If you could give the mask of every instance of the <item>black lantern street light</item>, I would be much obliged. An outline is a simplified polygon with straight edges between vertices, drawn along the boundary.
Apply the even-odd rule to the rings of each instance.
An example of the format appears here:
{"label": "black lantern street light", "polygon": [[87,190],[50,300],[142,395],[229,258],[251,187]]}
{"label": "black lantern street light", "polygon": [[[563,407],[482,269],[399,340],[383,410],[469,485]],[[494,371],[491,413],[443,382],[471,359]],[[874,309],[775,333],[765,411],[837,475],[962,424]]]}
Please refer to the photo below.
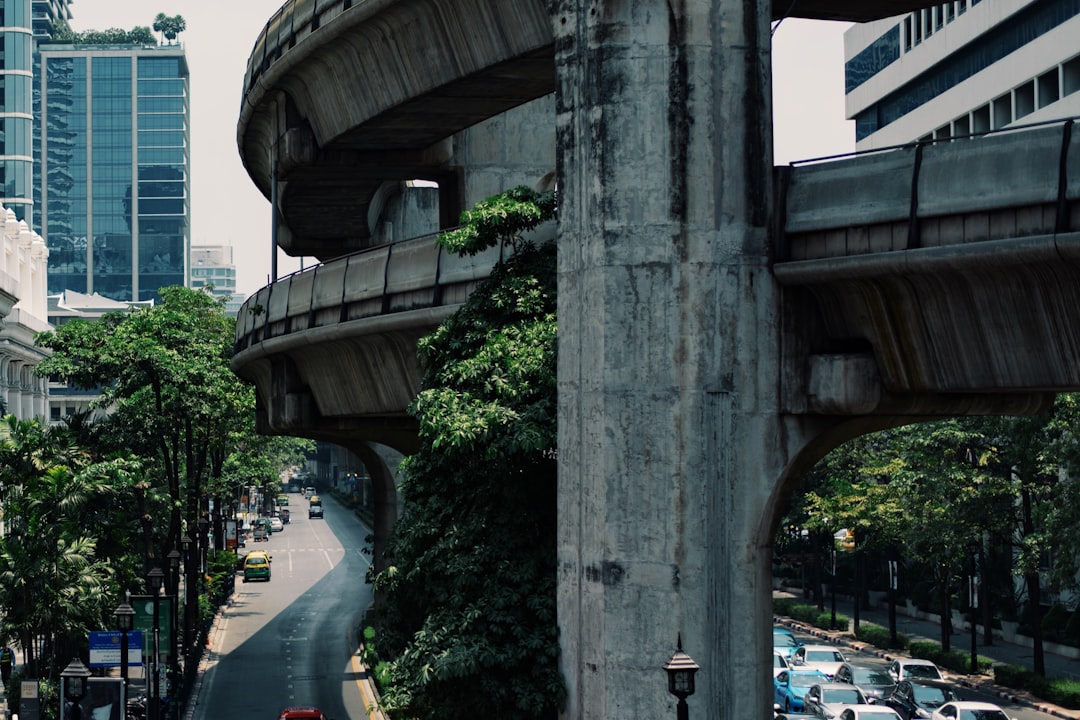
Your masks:
{"label": "black lantern street light", "polygon": [[82,720],[80,701],[85,697],[87,688],[87,680],[91,674],[90,670],[85,666],[79,658],[75,657],[60,674],[63,685],[63,696],[68,705],[66,720]]}
{"label": "black lantern street light", "polygon": [[160,669],[159,665],[160,651],[160,631],[159,598],[164,579],[164,572],[158,567],[154,567],[149,571],[147,578],[152,595],[153,622],[152,629],[153,636],[152,645],[152,674],[151,679],[152,687],[150,687],[148,720],[160,720]]}
{"label": "black lantern street light", "polygon": [[677,650],[663,668],[668,674],[668,692],[678,698],[677,709],[677,720],[688,720],[688,706],[685,699],[695,692],[694,674],[701,668],[691,657],[682,650],[680,633],[677,640]]}
{"label": "black lantern street light", "polygon": [[179,573],[181,558],[181,553],[174,548],[168,553],[167,557],[170,570],[170,586],[168,594],[172,596],[170,607],[170,663],[175,679],[179,669],[178,634]]}
{"label": "black lantern street light", "polygon": [[207,561],[209,546],[209,528],[210,524],[207,516],[201,516],[198,522],[200,537],[200,555],[199,570],[202,575],[205,575],[207,570]]}
{"label": "black lantern street light", "polygon": [[194,574],[192,570],[193,564],[191,551],[193,539],[186,532],[181,539],[185,578],[185,598],[182,642],[185,653],[191,644],[191,638],[189,634],[189,627],[192,615],[189,607],[193,600]]}
{"label": "black lantern street light", "polygon": [[128,684],[129,672],[129,640],[128,635],[134,627],[135,612],[127,598],[118,606],[114,612],[117,627],[121,634],[121,654],[120,658],[121,666],[121,676],[125,690],[125,696]]}

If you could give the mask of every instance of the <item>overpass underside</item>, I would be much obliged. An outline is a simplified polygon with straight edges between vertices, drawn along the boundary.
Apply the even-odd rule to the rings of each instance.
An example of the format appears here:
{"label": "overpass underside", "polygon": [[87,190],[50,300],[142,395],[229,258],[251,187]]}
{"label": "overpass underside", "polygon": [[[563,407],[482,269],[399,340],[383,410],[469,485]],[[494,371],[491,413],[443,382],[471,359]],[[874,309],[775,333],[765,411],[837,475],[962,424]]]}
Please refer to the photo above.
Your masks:
{"label": "overpass underside", "polygon": [[[770,563],[774,529],[802,472],[837,443],[872,429],[949,414],[1038,412],[1060,391],[1080,388],[1080,319],[1077,222],[1080,163],[1069,125],[779,171],[770,168],[769,22],[792,9],[821,17],[888,14],[933,3],[781,3],[777,5],[707,0],[550,4],[536,0],[381,0],[361,3],[294,1],[272,18],[250,61],[237,139],[249,173],[280,213],[280,247],[327,260],[318,268],[276,283],[249,300],[239,322],[234,369],[257,384],[264,430],[354,443],[386,443],[408,452],[415,440],[405,409],[419,387],[414,345],[481,282],[496,259],[453,271],[424,244],[384,246],[379,196],[389,184],[416,177],[438,181],[440,227],[475,200],[478,175],[532,185],[556,169],[559,192],[559,625],[569,718],[659,717],[672,711],[661,669],[681,633],[684,649],[702,666],[692,706],[695,717],[769,718]],[[551,149],[551,162],[514,165],[521,154]],[[375,537],[385,537],[394,513],[382,513]]]}

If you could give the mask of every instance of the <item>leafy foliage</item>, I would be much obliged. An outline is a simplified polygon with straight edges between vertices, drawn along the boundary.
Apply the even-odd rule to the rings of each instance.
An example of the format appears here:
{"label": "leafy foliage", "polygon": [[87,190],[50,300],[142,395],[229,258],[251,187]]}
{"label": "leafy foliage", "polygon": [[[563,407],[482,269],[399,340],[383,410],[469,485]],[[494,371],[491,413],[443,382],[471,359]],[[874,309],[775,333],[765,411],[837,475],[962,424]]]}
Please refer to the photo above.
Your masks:
{"label": "leafy foliage", "polygon": [[437,241],[450,251],[460,254],[474,255],[501,242],[510,243],[516,255],[527,244],[522,235],[554,216],[556,201],[555,192],[539,193],[525,186],[519,186],[478,203],[473,208],[462,213],[460,219],[461,227],[441,234]]}
{"label": "leafy foliage", "polygon": [[[417,348],[426,369],[422,391],[410,409],[420,422],[421,450],[403,463],[405,510],[388,545],[385,569],[371,578],[383,607],[377,625],[378,651],[390,664],[382,701],[395,715],[447,720],[474,716],[476,697],[482,697],[486,716],[516,718],[551,717],[560,709],[566,693],[557,667],[558,643],[555,613],[556,388],[555,247],[524,244],[464,305]],[[510,220],[503,229],[476,214],[472,218],[484,225],[475,237],[518,231],[520,220]],[[523,192],[515,190],[486,202],[492,208],[522,203]],[[538,222],[553,212],[551,205],[524,213]]]}
{"label": "leafy foliage", "polygon": [[165,39],[171,42],[175,40],[180,33],[186,30],[186,21],[181,15],[169,16],[164,13],[158,13],[153,24],[153,31],[162,33]]}
{"label": "leafy foliage", "polygon": [[137,26],[129,30],[114,28],[103,30],[89,30],[81,32],[76,32],[62,19],[58,19],[53,24],[51,36],[41,42],[63,44],[94,45],[158,45],[157,40],[153,35],[150,28],[145,26]]}
{"label": "leafy foliage", "polygon": [[[0,438],[0,480],[5,492],[6,533],[0,541],[0,638],[5,644],[14,640],[28,652],[28,663],[46,677],[55,677],[61,668],[82,645],[89,630],[105,626],[116,602],[119,583],[132,579],[135,570],[126,551],[125,537],[138,525],[124,508],[131,506],[139,467],[118,459],[94,463],[90,455],[73,443],[74,436],[66,427],[45,428],[35,421],[20,421],[10,415],[5,417]],[[43,657],[35,657],[35,648],[42,648]]]}

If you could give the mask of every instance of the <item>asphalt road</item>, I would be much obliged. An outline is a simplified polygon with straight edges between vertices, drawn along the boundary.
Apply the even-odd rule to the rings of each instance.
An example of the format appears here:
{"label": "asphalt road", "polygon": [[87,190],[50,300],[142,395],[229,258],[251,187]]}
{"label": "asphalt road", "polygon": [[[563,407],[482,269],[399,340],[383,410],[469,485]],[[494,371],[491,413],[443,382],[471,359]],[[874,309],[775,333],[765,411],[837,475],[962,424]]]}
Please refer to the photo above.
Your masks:
{"label": "asphalt road", "polygon": [[234,600],[225,612],[211,641],[210,658],[191,720],[272,720],[289,705],[316,705],[332,720],[366,717],[353,662],[357,627],[373,596],[364,578],[371,557],[363,552],[368,531],[351,512],[324,495],[325,519],[308,519],[306,502],[300,494],[290,494],[291,522],[268,542],[250,543],[240,552],[257,549],[271,553],[271,581],[242,583],[242,574],[238,572]]}
{"label": "asphalt road", "polygon": [[[1009,717],[1018,720],[1054,720],[1054,716],[1039,711],[1026,705],[1013,703],[994,695],[953,683],[953,689],[961,700],[974,700],[992,703],[1002,708]],[[869,654],[857,652],[847,647],[838,647],[848,661],[871,665],[877,665],[883,668],[887,667],[890,662]],[[823,640],[804,633],[795,632],[796,636],[805,644],[821,644]]]}

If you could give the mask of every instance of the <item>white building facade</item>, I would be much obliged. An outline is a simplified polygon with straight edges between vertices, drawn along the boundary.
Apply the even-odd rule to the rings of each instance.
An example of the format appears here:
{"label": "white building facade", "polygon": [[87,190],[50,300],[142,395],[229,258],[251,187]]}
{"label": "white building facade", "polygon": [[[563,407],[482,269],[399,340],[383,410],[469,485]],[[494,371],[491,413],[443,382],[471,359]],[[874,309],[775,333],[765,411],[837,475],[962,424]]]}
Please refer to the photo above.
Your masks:
{"label": "white building facade", "polygon": [[1024,124],[1080,116],[1080,0],[957,0],[898,17],[853,26],[845,34],[846,116],[856,122],[856,150],[880,149],[919,140],[952,138]]}
{"label": "white building facade", "polygon": [[42,238],[30,230],[25,222],[17,219],[13,211],[0,206],[0,402],[5,413],[13,414],[20,419],[46,418],[48,402],[47,380],[36,376],[35,367],[46,355],[46,351],[36,346],[34,340],[36,333],[51,329],[47,319],[46,274],[48,251]]}

